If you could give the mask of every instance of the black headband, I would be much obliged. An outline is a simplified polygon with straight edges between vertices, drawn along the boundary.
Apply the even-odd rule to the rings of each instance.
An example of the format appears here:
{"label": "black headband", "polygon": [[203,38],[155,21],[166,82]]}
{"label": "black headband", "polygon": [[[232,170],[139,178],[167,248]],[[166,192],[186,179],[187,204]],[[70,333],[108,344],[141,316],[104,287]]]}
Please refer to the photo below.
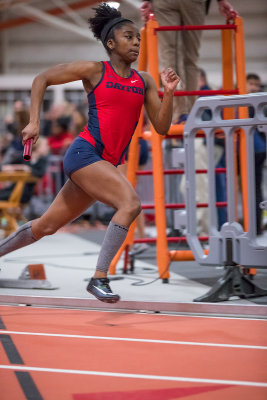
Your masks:
{"label": "black headband", "polygon": [[121,22],[127,21],[132,23],[132,21],[131,20],[119,17],[114,19],[113,19],[106,24],[102,30],[101,33],[100,37],[103,44],[104,44],[105,41],[109,32],[113,27]]}

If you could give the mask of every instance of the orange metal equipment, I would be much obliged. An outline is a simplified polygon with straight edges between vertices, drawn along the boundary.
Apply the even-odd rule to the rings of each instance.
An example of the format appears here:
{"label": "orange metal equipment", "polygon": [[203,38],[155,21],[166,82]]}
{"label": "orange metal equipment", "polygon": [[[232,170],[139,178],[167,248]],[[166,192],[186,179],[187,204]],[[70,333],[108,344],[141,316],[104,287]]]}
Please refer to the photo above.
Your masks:
{"label": "orange metal equipment", "polygon": [[[156,133],[153,126],[151,124],[151,133],[153,172],[154,195],[155,211],[155,219],[157,231],[157,258],[158,272],[161,279],[168,279],[169,275],[169,263],[172,261],[185,261],[194,260],[193,252],[183,250],[169,251],[166,230],[166,217],[165,213],[166,207],[165,201],[164,180],[162,141],[164,138]],[[231,91],[234,87],[233,70],[233,37],[235,40],[235,58],[237,86],[241,94],[245,93],[245,72],[244,49],[244,43],[242,19],[238,16],[233,25],[233,29],[228,25],[227,30],[223,30],[223,26],[213,27],[210,29],[222,29],[222,58],[223,80],[223,90]],[[139,70],[145,70],[148,63],[148,70],[154,79],[159,90],[158,44],[156,30],[159,26],[152,15],[146,26],[141,32],[142,37],[139,64]],[[142,135],[142,129],[143,115],[141,117],[130,147],[127,176],[131,183],[135,186],[135,177],[138,161],[138,137]],[[245,162],[246,158],[245,137],[241,133],[241,175],[243,194],[243,206],[244,214],[248,213],[246,189],[247,185],[245,169],[242,166]],[[135,224],[133,224],[123,245],[113,260],[110,269],[110,274],[115,274],[116,265],[124,249],[134,242],[134,232]],[[181,135],[183,128],[179,125],[172,125],[166,137]],[[230,109],[226,111],[225,118],[233,118],[234,110]],[[244,112],[243,108],[239,113],[239,117],[244,116]],[[246,221],[243,228],[247,230]],[[191,27],[183,27],[189,30]]]}
{"label": "orange metal equipment", "polygon": [[[152,152],[153,172],[154,192],[155,214],[155,221],[157,229],[157,261],[159,274],[162,279],[169,279],[169,272],[168,267],[170,260],[168,250],[168,246],[166,232],[165,197],[163,167],[162,136],[158,135],[151,123],[152,141]],[[159,75],[159,69],[157,52],[158,46],[157,36],[154,29],[158,27],[157,21],[151,18],[147,25],[147,43],[149,43],[148,50],[148,69],[155,81],[158,89],[160,88]]]}
{"label": "orange metal equipment", "polygon": [[[235,22],[237,26],[237,29],[235,37],[236,61],[236,78],[239,91],[240,94],[246,94],[246,85],[245,58],[244,39],[243,26],[242,19],[238,17]],[[248,201],[247,203],[248,195],[248,190],[246,170],[247,161],[246,144],[246,139],[245,132],[241,130],[240,139],[240,172],[242,188],[242,203],[243,207],[244,229],[246,231],[249,229],[248,224],[249,218]],[[247,107],[245,108],[239,108],[238,115],[240,119],[244,118],[248,118],[248,111]]]}

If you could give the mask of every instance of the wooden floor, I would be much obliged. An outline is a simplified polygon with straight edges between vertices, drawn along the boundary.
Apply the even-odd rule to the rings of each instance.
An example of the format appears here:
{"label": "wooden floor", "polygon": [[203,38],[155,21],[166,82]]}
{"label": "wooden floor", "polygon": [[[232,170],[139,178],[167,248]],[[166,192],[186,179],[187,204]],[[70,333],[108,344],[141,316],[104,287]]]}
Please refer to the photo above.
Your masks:
{"label": "wooden floor", "polygon": [[114,311],[97,311],[11,306],[0,306],[0,384],[1,400],[150,400],[185,399],[200,400],[267,400],[267,321],[258,319],[241,319],[212,317],[130,313]]}

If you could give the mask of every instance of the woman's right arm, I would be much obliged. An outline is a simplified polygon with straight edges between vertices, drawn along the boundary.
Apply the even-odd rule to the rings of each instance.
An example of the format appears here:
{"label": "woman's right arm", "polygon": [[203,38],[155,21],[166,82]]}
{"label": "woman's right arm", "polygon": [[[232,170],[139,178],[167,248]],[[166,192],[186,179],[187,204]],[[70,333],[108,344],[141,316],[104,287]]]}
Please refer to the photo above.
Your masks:
{"label": "woman's right arm", "polygon": [[40,124],[40,110],[46,88],[51,85],[56,85],[79,80],[90,80],[98,71],[101,67],[101,63],[85,61],[78,61],[67,64],[60,64],[51,68],[36,76],[33,82],[31,92],[30,121],[28,125],[23,129],[22,134],[23,138],[22,142],[25,146],[26,141],[31,138],[32,138],[35,144],[38,139]]}

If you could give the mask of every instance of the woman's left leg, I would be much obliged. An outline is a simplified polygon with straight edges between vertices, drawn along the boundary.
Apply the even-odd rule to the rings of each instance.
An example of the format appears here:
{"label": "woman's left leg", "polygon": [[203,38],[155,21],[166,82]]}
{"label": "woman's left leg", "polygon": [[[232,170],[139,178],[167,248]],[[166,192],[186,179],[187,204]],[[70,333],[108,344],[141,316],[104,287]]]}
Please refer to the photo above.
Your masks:
{"label": "woman's left leg", "polygon": [[71,179],[86,193],[93,198],[113,207],[116,211],[107,229],[106,233],[99,255],[94,276],[89,283],[87,290],[102,301],[109,302],[116,302],[121,298],[117,295],[114,295],[109,287],[109,283],[107,277],[107,273],[111,262],[117,252],[123,243],[127,235],[129,226],[141,211],[140,201],[134,189],[127,179],[121,174],[119,170],[109,163],[102,160],[76,171],[72,174]]}
{"label": "woman's left leg", "polygon": [[0,257],[10,252],[29,245],[35,242],[45,236],[54,234],[61,227],[79,217],[95,200],[89,196],[80,188],[72,182],[68,180],[58,194],[46,212],[40,217],[23,225],[16,231],[0,242]]}

